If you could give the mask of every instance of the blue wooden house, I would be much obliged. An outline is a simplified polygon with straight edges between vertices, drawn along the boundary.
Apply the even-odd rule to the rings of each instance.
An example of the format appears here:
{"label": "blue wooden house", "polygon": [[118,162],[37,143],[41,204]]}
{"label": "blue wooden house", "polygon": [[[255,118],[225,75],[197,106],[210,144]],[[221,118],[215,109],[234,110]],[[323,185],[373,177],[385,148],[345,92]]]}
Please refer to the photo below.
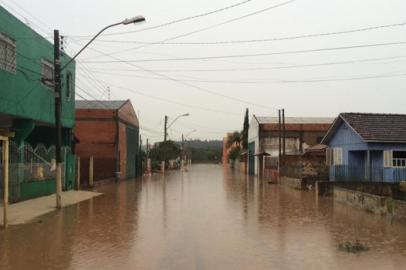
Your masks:
{"label": "blue wooden house", "polygon": [[330,168],[330,181],[364,181],[387,182],[397,182],[406,180],[406,115],[394,114],[341,113],[335,120],[323,139],[322,143],[327,145],[326,161]]}

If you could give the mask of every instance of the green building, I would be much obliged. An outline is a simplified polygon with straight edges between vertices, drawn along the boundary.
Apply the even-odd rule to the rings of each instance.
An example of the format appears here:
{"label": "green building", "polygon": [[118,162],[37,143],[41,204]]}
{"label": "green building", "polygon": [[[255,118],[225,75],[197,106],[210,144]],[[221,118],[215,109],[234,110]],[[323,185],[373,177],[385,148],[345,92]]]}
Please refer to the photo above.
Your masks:
{"label": "green building", "polygon": [[[54,105],[54,84],[53,65],[54,53],[53,44],[47,40],[0,6],[0,129],[15,133],[10,150],[10,199],[14,202],[44,195],[55,193],[55,150]],[[73,129],[75,121],[75,63],[73,62],[62,72],[62,132],[64,169],[63,180],[63,188],[67,190],[73,187],[75,159],[72,153]],[[70,59],[63,51],[61,57],[62,66]]]}

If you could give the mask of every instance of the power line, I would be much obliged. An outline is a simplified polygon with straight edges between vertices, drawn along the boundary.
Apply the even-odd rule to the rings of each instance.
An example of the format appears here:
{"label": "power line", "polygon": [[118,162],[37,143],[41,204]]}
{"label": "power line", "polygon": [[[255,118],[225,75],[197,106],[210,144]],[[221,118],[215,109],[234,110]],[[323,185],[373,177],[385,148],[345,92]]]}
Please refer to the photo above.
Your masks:
{"label": "power line", "polygon": [[158,100],[165,102],[182,106],[200,110],[208,112],[212,112],[218,114],[218,113],[236,116],[240,117],[240,114],[226,111],[209,108],[203,107],[196,105],[188,104],[177,101],[172,100],[144,93],[133,89],[116,85],[111,85],[116,88],[121,89],[143,96],[153,99]]}
{"label": "power line", "polygon": [[[3,1],[0,0],[0,4],[1,3],[6,7],[21,17],[21,19],[27,20],[26,17],[14,8],[7,4]],[[34,16],[19,5],[16,2],[10,1],[11,2],[15,5],[21,10],[26,13],[32,18],[41,24],[43,24],[40,20],[35,17]],[[47,35],[50,34],[43,27],[35,23],[31,22],[28,23],[35,25],[33,26],[35,26],[41,31]],[[37,37],[29,37],[32,38],[39,38]],[[48,26],[46,27],[50,29]],[[49,36],[46,37],[49,38]],[[27,22],[26,24],[28,24]]]}
{"label": "power line", "polygon": [[[343,81],[353,80],[357,80],[376,79],[380,78],[399,77],[406,75],[402,73],[400,74],[386,74],[370,75],[357,77],[325,79],[320,79],[298,80],[286,80],[264,81],[252,81],[230,80],[216,80],[194,79],[176,79],[177,81],[186,82],[210,83],[223,84],[278,84],[297,83],[320,82]],[[173,79],[158,77],[160,78],[132,75],[128,75],[109,73],[103,73],[110,75],[123,76],[136,77],[155,80],[168,80],[172,81]]]}
{"label": "power line", "polygon": [[[352,64],[370,62],[374,61],[389,60],[395,60],[399,59],[406,58],[406,55],[402,55],[398,56],[387,57],[375,58],[369,58],[349,60],[341,61],[337,61],[317,63],[302,64],[292,65],[288,65],[269,67],[260,67],[238,68],[233,68],[211,69],[155,69],[152,71],[158,72],[173,73],[196,72],[224,72],[247,71],[274,70],[283,69],[291,69],[298,68],[315,67],[322,66],[339,65]],[[141,70],[129,69],[111,69],[113,68],[105,69],[101,69],[93,68],[92,71],[97,73],[98,72],[100,73],[104,71],[117,71],[140,72],[145,72]]]}
{"label": "power line", "polygon": [[[178,23],[187,21],[206,16],[210,15],[224,11],[243,5],[253,1],[254,0],[247,0],[240,2],[218,9],[207,12],[192,16],[189,16],[184,18],[178,19],[168,22],[157,25],[144,28],[139,30],[129,31],[118,32],[109,34],[103,34],[103,36],[112,36],[119,35],[136,33],[143,32],[148,30],[152,30],[172,25]],[[93,36],[69,36],[72,37],[84,37],[88,38]]]}
{"label": "power line", "polygon": [[107,63],[124,62],[128,63],[139,62],[147,62],[180,61],[203,60],[219,59],[234,58],[241,58],[254,57],[265,56],[295,54],[300,54],[316,52],[320,52],[342,50],[365,48],[377,47],[398,45],[402,45],[406,44],[406,41],[402,41],[398,42],[379,43],[371,44],[366,44],[358,45],[344,46],[324,48],[315,49],[299,50],[286,51],[265,53],[247,54],[224,55],[214,56],[192,57],[172,58],[150,59],[129,60],[95,61],[82,61],[88,63]]}
{"label": "power line", "polygon": [[401,23],[389,24],[383,25],[360,28],[348,30],[328,32],[324,33],[319,33],[299,35],[291,36],[287,37],[269,38],[257,39],[235,40],[223,41],[201,42],[162,42],[140,41],[136,41],[110,40],[102,39],[96,41],[98,42],[134,44],[155,45],[221,45],[234,44],[255,43],[268,42],[289,40],[293,40],[307,38],[322,37],[327,36],[347,34],[382,29],[396,27],[401,27],[406,25],[406,21]]}
{"label": "power line", "polygon": [[[275,5],[243,15],[223,22],[219,23],[206,27],[196,30],[179,35],[160,41],[161,42],[165,42],[185,37],[211,29],[233,22],[252,16],[277,8],[287,5],[296,1],[298,0],[290,0],[285,2]],[[107,55],[111,56],[112,55],[119,54],[130,51],[136,50],[147,46],[152,46],[150,45],[144,45],[136,47],[135,47],[106,54]]]}
{"label": "power line", "polygon": [[153,74],[157,76],[166,78],[170,79],[170,80],[189,87],[202,92],[209,93],[213,95],[220,96],[227,99],[239,102],[240,103],[247,104],[255,106],[273,110],[276,110],[276,108],[255,103],[244,100],[234,97],[225,95],[197,86],[175,79],[163,74],[155,72],[137,65],[125,61],[119,58],[114,56],[108,55],[96,49],[92,48],[88,48],[102,55],[104,55],[122,63],[124,63],[133,67],[135,67],[146,72]]}

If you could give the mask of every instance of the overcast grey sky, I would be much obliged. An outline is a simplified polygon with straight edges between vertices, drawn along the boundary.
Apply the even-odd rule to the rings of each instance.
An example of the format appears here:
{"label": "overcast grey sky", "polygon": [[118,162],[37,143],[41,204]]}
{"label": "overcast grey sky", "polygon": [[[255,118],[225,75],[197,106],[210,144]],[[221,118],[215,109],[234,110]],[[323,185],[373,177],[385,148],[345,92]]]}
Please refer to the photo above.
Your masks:
{"label": "overcast grey sky", "polygon": [[[226,43],[232,41],[268,39],[343,31],[385,25],[406,23],[406,2],[401,0],[295,0],[252,0],[237,6],[205,16],[141,32],[125,33],[224,8],[245,1],[241,0],[170,0],[115,0],[0,0],[0,4],[42,34],[49,36],[54,28],[59,29],[62,35],[67,36],[66,45],[67,52],[74,52],[104,26],[138,14],[144,15],[148,21],[142,25],[118,26],[105,34],[122,33],[117,35],[104,35],[79,57],[77,72],[77,92],[89,99],[107,97],[105,89],[110,86],[112,99],[130,99],[139,115],[143,137],[154,141],[162,139],[163,120],[165,113],[173,118],[188,111],[191,115],[178,121],[170,131],[170,139],[179,139],[181,134],[197,129],[190,138],[221,139],[226,131],[241,129],[245,108],[258,115],[276,115],[276,108],[286,108],[286,116],[304,116],[333,117],[344,111],[368,112],[405,113],[406,44],[402,44],[306,52],[296,51],[398,42],[406,42],[406,24],[344,34],[262,42],[238,43]],[[164,44],[142,45],[129,42],[158,42],[171,39],[185,34],[189,35],[168,41],[175,44]],[[286,4],[260,13],[260,11],[282,3]],[[191,35],[194,30],[203,30]],[[225,58],[211,58],[218,55]]]}

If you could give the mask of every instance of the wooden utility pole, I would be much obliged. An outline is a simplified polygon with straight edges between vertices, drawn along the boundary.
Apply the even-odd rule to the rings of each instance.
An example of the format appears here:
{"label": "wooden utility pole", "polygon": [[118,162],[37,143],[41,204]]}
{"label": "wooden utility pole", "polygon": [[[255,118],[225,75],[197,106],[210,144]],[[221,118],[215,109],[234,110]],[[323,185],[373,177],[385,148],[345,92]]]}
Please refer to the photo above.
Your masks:
{"label": "wooden utility pole", "polygon": [[165,115],[164,124],[164,142],[166,142],[167,138],[167,128],[168,120],[168,116]]}
{"label": "wooden utility pole", "polygon": [[3,155],[3,177],[4,185],[3,183],[4,188],[3,201],[3,222],[4,228],[8,228],[8,214],[9,194],[9,138],[0,136],[0,140],[2,141]]}
{"label": "wooden utility pole", "polygon": [[61,195],[62,191],[62,158],[61,151],[62,137],[61,114],[61,73],[60,50],[60,38],[58,30],[54,30],[54,91],[55,119],[56,141],[55,145],[56,151],[56,205],[57,209],[62,207]]}
{"label": "wooden utility pole", "polygon": [[184,168],[184,159],[185,155],[184,144],[184,134],[182,134],[182,138],[181,149],[181,169],[183,172]]}
{"label": "wooden utility pole", "polygon": [[281,157],[282,153],[282,131],[281,114],[281,110],[278,110],[278,114],[279,118],[278,120],[279,134],[279,158]]}
{"label": "wooden utility pole", "polygon": [[286,154],[286,133],[285,116],[285,111],[286,110],[282,109],[282,120],[283,136],[283,156],[287,155]]}

